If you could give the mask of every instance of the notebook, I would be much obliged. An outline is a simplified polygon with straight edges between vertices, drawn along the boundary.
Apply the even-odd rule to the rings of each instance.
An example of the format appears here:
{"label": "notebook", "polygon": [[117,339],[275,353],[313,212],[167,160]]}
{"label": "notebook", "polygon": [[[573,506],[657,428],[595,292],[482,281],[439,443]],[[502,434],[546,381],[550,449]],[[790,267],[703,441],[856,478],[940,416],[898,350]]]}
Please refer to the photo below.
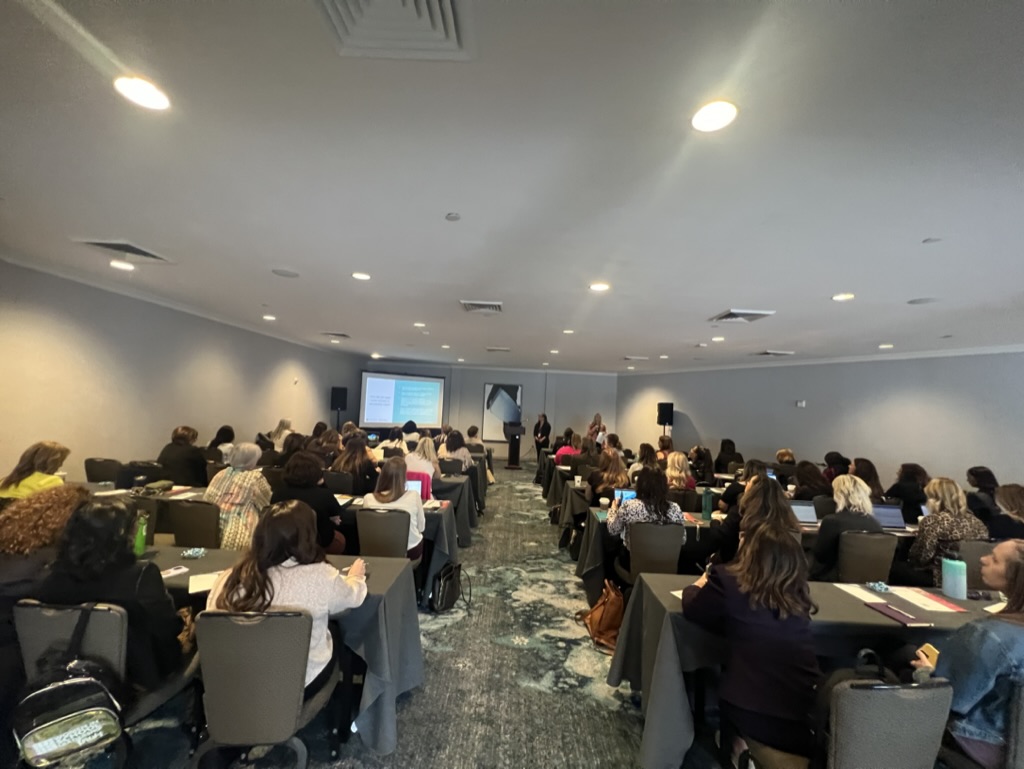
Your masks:
{"label": "notebook", "polygon": [[791,506],[799,522],[804,525],[815,525],[819,522],[812,502],[806,501],[792,501]]}
{"label": "notebook", "polygon": [[875,505],[873,508],[873,515],[883,528],[890,529],[905,529],[906,525],[902,513],[901,507],[892,505]]}
{"label": "notebook", "polygon": [[614,498],[620,504],[630,499],[636,498],[636,491],[632,489],[614,489]]}

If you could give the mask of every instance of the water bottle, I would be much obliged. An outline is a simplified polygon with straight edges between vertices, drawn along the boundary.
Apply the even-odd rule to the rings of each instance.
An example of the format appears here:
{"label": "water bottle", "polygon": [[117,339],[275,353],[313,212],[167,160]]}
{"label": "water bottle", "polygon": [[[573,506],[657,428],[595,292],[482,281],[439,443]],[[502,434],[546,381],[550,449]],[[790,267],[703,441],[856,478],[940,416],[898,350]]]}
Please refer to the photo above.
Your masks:
{"label": "water bottle", "polygon": [[712,521],[712,493],[709,487],[704,487],[702,495],[702,517],[704,521]]}
{"label": "water bottle", "polygon": [[958,600],[967,600],[967,564],[962,561],[943,558],[941,563],[942,591],[946,596]]}
{"label": "water bottle", "polygon": [[145,553],[148,519],[148,515],[144,514],[140,514],[137,519],[137,523],[134,541],[134,552],[137,557],[141,557]]}

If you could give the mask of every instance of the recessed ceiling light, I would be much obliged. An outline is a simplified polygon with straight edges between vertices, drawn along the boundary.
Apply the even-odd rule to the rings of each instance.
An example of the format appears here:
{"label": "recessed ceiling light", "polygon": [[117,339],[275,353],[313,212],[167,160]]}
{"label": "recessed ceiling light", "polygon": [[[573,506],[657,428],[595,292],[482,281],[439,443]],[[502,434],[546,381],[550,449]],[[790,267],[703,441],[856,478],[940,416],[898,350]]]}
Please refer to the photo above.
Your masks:
{"label": "recessed ceiling light", "polygon": [[285,269],[281,268],[275,268],[277,269],[272,269],[272,273],[278,277],[287,278],[295,278],[299,277],[299,273],[292,270]]}
{"label": "recessed ceiling light", "polygon": [[886,350],[893,349],[894,345],[890,343],[884,343],[878,345],[878,349]]}
{"label": "recessed ceiling light", "polygon": [[373,359],[380,359],[384,357],[382,354],[376,352],[372,352],[370,357]]}
{"label": "recessed ceiling light", "polygon": [[354,272],[351,277],[357,280],[366,281],[371,279],[371,276],[369,274],[360,272]]}
{"label": "recessed ceiling light", "polygon": [[635,370],[635,366],[634,366],[630,365],[632,366],[627,366],[627,370]]}
{"label": "recessed ceiling light", "polygon": [[112,268],[128,272],[135,270],[135,265],[124,260],[114,259],[109,263]]}
{"label": "recessed ceiling light", "polygon": [[936,298],[932,297],[922,297],[909,300],[906,304],[913,305],[922,305],[934,303],[940,301]]}
{"label": "recessed ceiling light", "polygon": [[463,358],[459,358],[458,357],[457,362],[465,362],[465,359]]}
{"label": "recessed ceiling light", "polygon": [[565,329],[564,331],[563,329],[563,334],[570,335],[574,333],[574,330],[570,329]]}
{"label": "recessed ceiling light", "polygon": [[335,344],[340,344],[340,340],[336,339],[332,339],[331,338],[330,343]]}
{"label": "recessed ceiling light", "polygon": [[166,110],[170,105],[169,99],[157,86],[145,79],[138,77],[121,76],[115,79],[114,87],[123,97],[139,106],[152,110]]}
{"label": "recessed ceiling light", "polygon": [[712,342],[721,342],[725,341],[725,337],[719,336],[715,336],[717,337],[712,337]]}
{"label": "recessed ceiling light", "polygon": [[551,349],[553,350],[550,350],[550,354],[559,354],[559,350],[555,349]]}
{"label": "recessed ceiling light", "polygon": [[549,366],[549,364],[548,362],[544,362],[543,361],[542,366]]}
{"label": "recessed ceiling light", "polygon": [[702,132],[712,132],[720,130],[731,124],[735,119],[738,113],[737,107],[732,103],[725,101],[714,101],[703,106],[695,113],[691,121],[693,128]]}
{"label": "recessed ceiling light", "polygon": [[275,321],[277,318],[273,315],[267,314],[262,316],[263,321]]}
{"label": "recessed ceiling light", "polygon": [[708,345],[707,343],[699,343],[698,342],[697,347],[701,348],[705,348],[709,346]]}
{"label": "recessed ceiling light", "polygon": [[855,294],[851,293],[839,293],[832,296],[832,300],[838,302],[843,302],[850,301],[855,299]]}
{"label": "recessed ceiling light", "polygon": [[591,283],[589,287],[591,291],[600,292],[606,291],[610,289],[610,285],[606,283],[600,282],[595,283]]}
{"label": "recessed ceiling light", "polygon": [[461,215],[456,212],[450,212],[446,214],[445,219],[450,222],[455,222],[461,220]]}
{"label": "recessed ceiling light", "polygon": [[423,328],[427,325],[426,324],[422,322],[414,322],[413,326],[419,328]]}
{"label": "recessed ceiling light", "polygon": [[667,355],[661,355],[660,354],[659,359],[666,360],[670,357]]}
{"label": "recessed ceiling light", "polygon": [[440,347],[443,349],[450,349],[450,345],[445,344]]}
{"label": "recessed ceiling light", "polygon": [[426,330],[421,331],[422,335],[430,335],[430,331]]}

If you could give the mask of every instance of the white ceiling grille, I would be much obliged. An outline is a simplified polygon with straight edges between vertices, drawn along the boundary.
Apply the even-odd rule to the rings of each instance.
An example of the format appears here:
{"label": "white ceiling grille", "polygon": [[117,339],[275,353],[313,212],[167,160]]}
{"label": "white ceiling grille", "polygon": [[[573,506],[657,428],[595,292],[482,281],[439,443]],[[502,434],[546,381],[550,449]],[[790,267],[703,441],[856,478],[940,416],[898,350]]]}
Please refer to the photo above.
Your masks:
{"label": "white ceiling grille", "polygon": [[321,332],[326,336],[336,339],[349,339],[351,338],[349,334],[341,332]]}
{"label": "white ceiling grille", "polygon": [[771,350],[765,350],[757,353],[753,353],[753,355],[765,357],[782,357],[795,355],[795,352],[791,351]]}
{"label": "white ceiling grille", "polygon": [[105,250],[112,253],[122,260],[138,264],[169,263],[169,260],[137,245],[123,240],[100,240],[78,239],[75,242]]}
{"label": "white ceiling grille", "polygon": [[750,323],[760,319],[774,315],[776,311],[734,309],[730,309],[708,319],[711,322],[744,323]]}
{"label": "white ceiling grille", "polygon": [[624,356],[624,360],[629,361],[648,361],[650,356],[644,356],[628,355]]}
{"label": "white ceiling grille", "polygon": [[460,300],[461,307],[467,312],[482,314],[496,314],[502,312],[503,302],[495,301]]}
{"label": "white ceiling grille", "polygon": [[507,347],[487,347],[486,350],[488,352],[510,352],[511,348]]}
{"label": "white ceiling grille", "polygon": [[473,49],[469,17],[471,0],[315,0],[324,13],[341,55],[400,59],[467,60],[473,57]]}

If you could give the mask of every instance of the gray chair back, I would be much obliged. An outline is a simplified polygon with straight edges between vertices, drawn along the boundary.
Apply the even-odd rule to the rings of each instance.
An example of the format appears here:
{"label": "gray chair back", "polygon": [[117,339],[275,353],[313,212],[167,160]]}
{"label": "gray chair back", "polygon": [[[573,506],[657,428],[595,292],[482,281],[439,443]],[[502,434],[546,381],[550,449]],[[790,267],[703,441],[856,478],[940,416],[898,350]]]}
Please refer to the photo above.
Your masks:
{"label": "gray chair back", "polygon": [[965,540],[958,543],[959,558],[965,562],[967,571],[967,588],[973,590],[985,590],[986,586],[981,577],[981,571],[980,558],[991,553],[997,542],[984,540]]}
{"label": "gray chair back", "polygon": [[702,512],[703,506],[702,496],[695,491],[687,489],[683,493],[683,502],[681,506],[682,511],[693,513]]}
{"label": "gray chair back", "polygon": [[188,500],[170,500],[167,505],[168,527],[174,535],[176,547],[202,547],[210,549],[218,549],[220,544],[220,533],[219,524],[220,510],[218,506],[208,502]]}
{"label": "gray chair back", "polygon": [[284,487],[283,472],[283,468],[267,466],[263,466],[261,470],[268,483],[272,490],[276,491]]}
{"label": "gray chair back", "polygon": [[411,518],[408,512],[397,510],[380,510],[361,508],[356,511],[360,550],[360,555],[401,558],[406,556],[408,550],[409,532]]}
{"label": "gray chair back", "polygon": [[248,613],[204,611],[197,616],[196,629],[203,678],[205,711],[210,739],[219,744],[234,745],[275,744],[289,740],[297,730],[303,703],[304,682],[312,625],[311,615],[303,611]]}
{"label": "gray chair back", "polygon": [[462,460],[456,459],[443,458],[439,460],[439,465],[443,475],[462,475]]}
{"label": "gray chair back", "polygon": [[[37,659],[55,642],[69,642],[83,606],[54,606],[27,599],[18,602],[14,609],[14,621],[26,673],[30,681],[35,676]],[[126,611],[121,607],[108,604],[96,604],[87,626],[82,647],[82,655],[104,661],[114,673],[123,678],[126,670],[127,634],[128,623]]]}
{"label": "gray chair back", "polygon": [[890,685],[877,682],[850,680],[837,684],[831,694],[828,765],[830,769],[862,769],[866,767],[899,767],[903,769],[932,769],[938,755],[952,700],[952,686],[944,679],[933,679],[925,684]]}
{"label": "gray chair back", "polygon": [[727,464],[726,473],[734,475],[743,469],[744,463],[742,462],[731,462]]}
{"label": "gray chair back", "polygon": [[86,480],[90,483],[115,483],[121,470],[123,465],[120,461],[115,459],[93,458],[87,458],[84,463],[85,467]]}
{"label": "gray chair back", "polygon": [[412,453],[417,449],[419,441],[406,441],[407,452]]}
{"label": "gray chair back", "polygon": [[405,453],[399,448],[383,448],[383,457],[386,459],[394,457],[404,457]]}
{"label": "gray chair back", "polygon": [[225,463],[211,461],[207,463],[206,469],[207,481],[208,485],[212,482],[214,477],[229,466]]}
{"label": "gray chair back", "polygon": [[880,581],[884,582],[888,581],[897,544],[897,536],[886,533],[873,533],[853,531],[845,531],[840,535],[838,565],[838,581],[842,583],[860,583]]}
{"label": "gray chair back", "polygon": [[633,583],[640,573],[676,574],[680,552],[685,535],[685,526],[678,524],[635,523],[629,525],[630,549],[630,570]]}
{"label": "gray chair back", "polygon": [[475,455],[478,454],[483,456],[486,455],[486,448],[484,445],[475,443],[469,444],[467,442],[466,447],[470,453]]}
{"label": "gray chair back", "polygon": [[837,510],[837,506],[833,497],[826,495],[818,495],[813,498],[812,502],[817,519],[820,520],[828,515],[835,514]]}
{"label": "gray chair back", "polygon": [[354,486],[352,473],[344,472],[328,471],[324,473],[324,484],[332,493],[339,494],[352,495]]}

